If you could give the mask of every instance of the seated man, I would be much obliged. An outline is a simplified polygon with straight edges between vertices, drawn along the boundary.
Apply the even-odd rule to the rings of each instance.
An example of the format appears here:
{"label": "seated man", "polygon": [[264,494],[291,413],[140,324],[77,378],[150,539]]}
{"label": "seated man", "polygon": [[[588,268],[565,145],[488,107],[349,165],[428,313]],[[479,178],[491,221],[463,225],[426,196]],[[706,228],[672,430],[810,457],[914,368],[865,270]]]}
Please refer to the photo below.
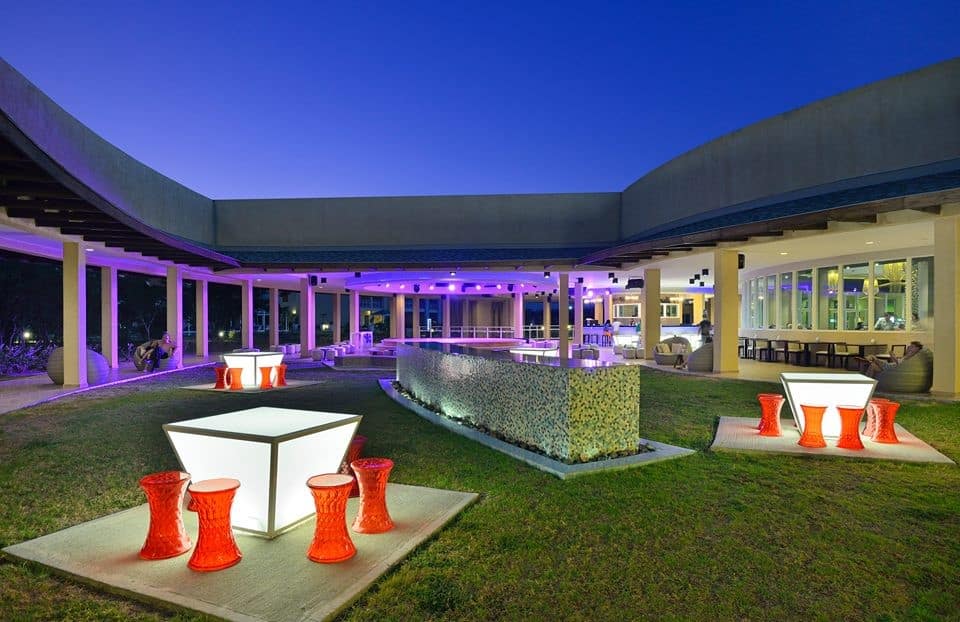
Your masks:
{"label": "seated man", "polygon": [[888,362],[873,355],[869,355],[860,360],[867,366],[863,373],[872,378],[877,378],[882,371],[899,366],[903,361],[915,355],[923,349],[923,345],[917,341],[912,341],[905,350],[904,356],[901,358],[891,355]]}
{"label": "seated man", "polygon": [[149,364],[149,371],[154,371],[158,367],[160,359],[166,359],[173,355],[177,348],[168,332],[164,332],[160,339],[149,341],[137,347],[134,352],[134,364],[139,371],[144,371]]}

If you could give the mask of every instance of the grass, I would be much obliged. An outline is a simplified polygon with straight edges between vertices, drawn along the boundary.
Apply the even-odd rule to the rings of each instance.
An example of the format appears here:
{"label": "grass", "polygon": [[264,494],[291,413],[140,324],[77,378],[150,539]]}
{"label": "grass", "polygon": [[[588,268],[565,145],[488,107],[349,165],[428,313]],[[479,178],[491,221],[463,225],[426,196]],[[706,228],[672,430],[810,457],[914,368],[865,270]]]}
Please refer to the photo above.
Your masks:
{"label": "grass", "polygon": [[[341,618],[345,620],[535,620],[712,619],[934,620],[960,619],[960,471],[952,466],[704,451],[709,447],[719,415],[756,415],[755,393],[777,389],[772,385],[677,376],[644,369],[642,373],[642,436],[700,450],[696,455],[627,471],[587,476],[564,482],[427,423],[394,404],[376,385],[376,372],[291,371],[291,378],[321,378],[319,386],[269,394],[223,396],[176,389],[206,377],[210,370],[183,372],[19,411],[0,418],[0,545],[6,546],[143,502],[137,481],[142,474],[178,466],[159,424],[258,405],[352,412],[365,415],[359,431],[369,438],[366,455],[387,455],[397,462],[391,481],[483,493],[481,500],[382,579]],[[152,608],[75,584],[29,565],[0,562],[0,619],[200,619]],[[897,421],[956,461],[960,458],[960,405],[928,402],[904,403]]]}

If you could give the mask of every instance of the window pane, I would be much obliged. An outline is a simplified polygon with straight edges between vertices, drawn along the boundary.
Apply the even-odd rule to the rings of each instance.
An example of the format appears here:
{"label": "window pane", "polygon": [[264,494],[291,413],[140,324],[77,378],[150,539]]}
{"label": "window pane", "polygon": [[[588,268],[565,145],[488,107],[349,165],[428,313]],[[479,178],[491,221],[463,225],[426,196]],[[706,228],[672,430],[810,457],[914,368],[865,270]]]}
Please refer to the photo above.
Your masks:
{"label": "window pane", "polygon": [[839,279],[838,266],[821,268],[817,269],[818,305],[817,328],[821,330],[830,330],[837,329],[837,304]]}
{"label": "window pane", "polygon": [[894,260],[885,262],[878,262],[875,266],[876,283],[874,304],[876,321],[875,330],[905,330],[905,306],[906,260]]}
{"label": "window pane", "polygon": [[843,305],[844,313],[842,326],[844,330],[865,330],[868,313],[868,300],[864,285],[869,278],[868,263],[849,265],[843,267]]}
{"label": "window pane", "polygon": [[797,272],[797,309],[796,316],[797,328],[806,329],[812,329],[812,313],[811,306],[812,302],[813,280],[813,273],[812,269]]}
{"label": "window pane", "polygon": [[934,283],[934,269],[932,257],[915,258],[912,263],[911,282],[912,291],[911,296],[912,330],[921,331],[933,331]]}
{"label": "window pane", "polygon": [[793,327],[792,300],[792,273],[783,273],[780,275],[779,298],[779,307],[780,311],[779,324],[780,328],[788,329]]}
{"label": "window pane", "polygon": [[776,328],[776,294],[777,290],[776,283],[776,275],[771,275],[766,277],[765,282],[765,291],[764,296],[766,313],[763,324],[766,328]]}

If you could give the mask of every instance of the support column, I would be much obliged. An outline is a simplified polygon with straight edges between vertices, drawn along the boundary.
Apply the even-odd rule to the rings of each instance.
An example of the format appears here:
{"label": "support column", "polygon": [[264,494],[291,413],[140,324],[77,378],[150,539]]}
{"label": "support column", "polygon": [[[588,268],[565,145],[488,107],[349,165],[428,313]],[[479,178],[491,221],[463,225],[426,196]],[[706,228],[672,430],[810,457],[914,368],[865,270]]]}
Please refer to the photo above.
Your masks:
{"label": "support column", "polygon": [[208,300],[208,282],[204,280],[195,280],[195,287],[196,294],[195,305],[195,309],[196,323],[195,330],[196,340],[195,349],[197,357],[206,358],[209,354],[209,323]]}
{"label": "support column", "polygon": [[641,340],[644,359],[653,359],[656,346],[660,340],[661,324],[660,292],[661,280],[661,273],[659,269],[645,269],[644,274],[644,286],[641,293],[642,314],[641,319]]}
{"label": "support column", "polygon": [[714,373],[738,373],[738,350],[739,308],[738,275],[738,251],[731,249],[715,249],[714,254],[714,313],[716,320],[714,328]]}
{"label": "support column", "polygon": [[349,293],[349,341],[359,350],[361,345],[359,341],[355,341],[359,332],[361,327],[360,316],[360,292],[357,290],[351,290]]}
{"label": "support column", "polygon": [[401,294],[395,294],[391,302],[390,333],[391,338],[400,339],[404,338],[405,330],[405,297]]}
{"label": "support column", "polygon": [[310,356],[310,352],[315,348],[316,338],[315,295],[315,288],[310,283],[309,278],[302,278],[300,284],[299,308],[298,312],[300,324],[300,339],[301,357],[306,357]]}
{"label": "support column", "polygon": [[176,353],[170,360],[170,367],[182,368],[183,350],[183,318],[182,269],[178,266],[167,266],[166,283],[166,330],[177,347]]}
{"label": "support column", "polygon": [[269,307],[268,312],[269,334],[269,346],[275,346],[280,345],[279,340],[279,288],[269,288]]}
{"label": "support column", "polygon": [[412,331],[411,336],[415,339],[420,337],[420,296],[411,296],[412,306]]}
{"label": "support column", "polygon": [[[692,323],[697,324],[702,320],[705,308],[704,298],[705,300],[704,294],[692,294],[693,310]],[[782,326],[782,324],[778,322],[777,326]]]}
{"label": "support column", "polygon": [[570,338],[569,333],[569,273],[559,273],[558,300],[559,346],[559,353],[561,361],[569,359]]}
{"label": "support column", "polygon": [[341,341],[342,334],[341,325],[342,321],[341,312],[341,306],[342,302],[340,293],[333,293],[332,331],[332,342],[335,344]]}
{"label": "support column", "polygon": [[604,315],[603,320],[613,322],[613,306],[612,302],[613,298],[612,294],[607,293],[603,295],[603,303]]}
{"label": "support column", "polygon": [[101,267],[101,352],[107,360],[110,368],[117,369],[119,361],[118,356],[118,301],[117,292],[118,288],[117,279],[117,269],[113,267]]}
{"label": "support column", "polygon": [[597,324],[602,324],[604,320],[603,315],[603,305],[595,302],[594,305],[594,314],[593,318]]}
{"label": "support column", "polygon": [[[463,338],[468,336],[468,329],[471,325],[470,314],[470,299],[465,296],[461,296],[461,329],[460,336]],[[474,336],[471,332],[469,335]]]}
{"label": "support column", "polygon": [[543,319],[544,339],[551,339],[551,323],[552,325],[550,294],[546,294],[543,300]]}
{"label": "support column", "polygon": [[87,385],[86,338],[86,257],[84,249],[80,244],[73,242],[63,242],[63,289],[62,294],[63,302],[64,386],[82,387]]}
{"label": "support column", "polygon": [[518,291],[513,294],[513,318],[514,338],[519,339],[524,339],[524,297],[522,292]]}
{"label": "support column", "polygon": [[960,394],[960,365],[957,360],[960,355],[960,331],[957,324],[960,319],[958,311],[960,307],[960,216],[955,213],[950,216],[937,218],[934,230],[934,308],[933,347],[934,359],[932,392],[939,395],[954,396]]}
{"label": "support column", "polygon": [[241,348],[252,348],[254,342],[253,338],[254,332],[253,289],[253,283],[249,280],[244,280],[241,284]]}
{"label": "support column", "polygon": [[446,294],[441,297],[442,301],[442,338],[450,338],[451,334],[451,325],[452,321],[451,314],[451,302],[450,295]]}
{"label": "support column", "polygon": [[583,286],[578,283],[574,283],[574,316],[573,343],[580,346],[583,342],[583,324],[584,320],[583,305]]}

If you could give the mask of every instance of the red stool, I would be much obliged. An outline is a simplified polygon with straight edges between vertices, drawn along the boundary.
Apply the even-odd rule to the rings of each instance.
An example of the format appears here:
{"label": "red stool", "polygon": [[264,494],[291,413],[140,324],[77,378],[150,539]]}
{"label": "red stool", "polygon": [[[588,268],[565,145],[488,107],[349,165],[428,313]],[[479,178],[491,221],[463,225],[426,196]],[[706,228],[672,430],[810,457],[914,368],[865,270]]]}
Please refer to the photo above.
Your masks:
{"label": "red stool", "polygon": [[811,448],[822,448],[827,446],[822,433],[822,419],[827,407],[815,405],[800,405],[804,415],[804,427],[802,435],[798,442],[800,446]]}
{"label": "red stool", "polygon": [[867,418],[866,424],[862,433],[864,437],[872,438],[876,431],[876,427],[879,416],[879,412],[882,403],[888,402],[889,400],[882,398],[872,398],[869,402],[866,410]]}
{"label": "red stool", "polygon": [[220,478],[201,481],[188,486],[192,500],[198,514],[199,528],[196,547],[188,563],[190,569],[203,572],[216,571],[230,567],[240,562],[242,555],[235,541],[230,520],[230,512],[236,489],[241,485],[237,479]]}
{"label": "red stool", "polygon": [[242,378],[242,368],[228,368],[227,377],[230,384],[230,390],[238,391],[243,389],[241,380]]}
{"label": "red stool", "polygon": [[216,383],[214,389],[226,389],[226,383],[227,367],[213,367],[216,375]]}
{"label": "red stool", "polygon": [[355,474],[351,467],[351,463],[359,459],[363,448],[368,438],[361,435],[355,435],[350,444],[347,452],[347,456],[344,462],[341,466],[340,473],[354,476],[354,481],[349,496],[352,498],[359,496],[359,488]]}
{"label": "red stool", "polygon": [[310,477],[306,482],[312,493],[316,509],[316,525],[313,539],[307,553],[308,559],[320,563],[334,563],[344,561],[354,556],[357,550],[351,539],[346,526],[346,507],[350,490],[354,481],[353,476],[342,474],[325,474]]}
{"label": "red stool", "polygon": [[139,555],[143,559],[153,560],[164,559],[181,555],[190,549],[192,544],[185,530],[182,518],[182,507],[185,491],[190,478],[190,474],[180,471],[165,471],[144,476],[139,482],[146,495],[150,511],[150,519],[147,537]]}
{"label": "red stool", "polygon": [[863,415],[864,409],[850,406],[837,406],[841,422],[841,429],[839,438],[836,447],[841,448],[855,450],[860,450],[864,449],[860,436],[860,422]]}
{"label": "red stool", "polygon": [[780,414],[785,399],[782,395],[776,394],[758,394],[757,397],[761,407],[761,417],[759,427],[759,435],[777,437],[781,436]]}
{"label": "red stool", "polygon": [[891,401],[880,402],[877,415],[876,428],[871,440],[878,443],[897,444],[899,440],[896,435],[894,427],[895,417],[901,404]]}
{"label": "red stool", "polygon": [[274,366],[267,366],[265,367],[260,367],[261,377],[260,389],[265,390],[272,389],[273,385],[271,381],[271,374]]}
{"label": "red stool", "polygon": [[280,365],[276,366],[277,370],[277,376],[276,387],[287,386],[285,379],[285,375],[287,368],[286,364],[281,363]]}
{"label": "red stool", "polygon": [[356,474],[359,482],[360,494],[360,504],[357,516],[352,526],[353,530],[359,533],[380,533],[388,531],[393,528],[394,524],[387,510],[385,498],[385,494],[388,477],[393,465],[393,461],[386,458],[362,458],[351,463],[352,468]]}

